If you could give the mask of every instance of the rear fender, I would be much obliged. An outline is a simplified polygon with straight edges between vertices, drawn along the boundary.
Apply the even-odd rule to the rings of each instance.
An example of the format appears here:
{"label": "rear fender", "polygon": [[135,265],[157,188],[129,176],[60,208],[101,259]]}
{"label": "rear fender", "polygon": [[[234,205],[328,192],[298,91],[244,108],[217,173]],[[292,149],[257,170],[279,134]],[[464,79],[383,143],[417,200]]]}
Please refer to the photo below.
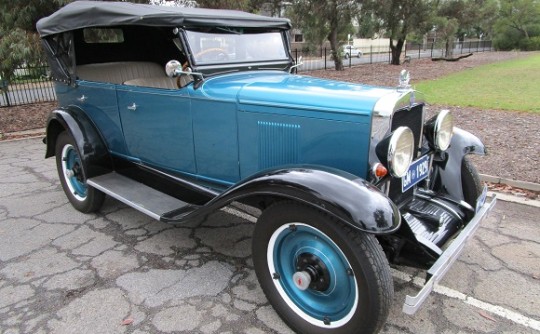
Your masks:
{"label": "rear fender", "polygon": [[113,164],[104,140],[92,121],[88,117],[79,107],[68,107],[66,108],[60,108],[52,111],[48,118],[45,142],[47,146],[45,158],[48,158],[55,155],[55,148],[58,135],[65,130],[74,138],[83,166],[83,170],[86,178],[102,175],[113,170]]}
{"label": "rear fender", "polygon": [[460,200],[464,200],[461,176],[461,168],[463,159],[466,155],[471,154],[484,155],[487,153],[484,145],[479,138],[464,130],[455,127],[450,146],[446,152],[446,159],[443,161],[435,164],[438,168],[438,176],[441,189],[448,193],[453,199]]}
{"label": "rear fender", "polygon": [[377,188],[358,177],[340,170],[315,166],[304,166],[269,170],[261,172],[237,184],[208,203],[205,208],[211,210],[225,205],[233,201],[248,202],[253,205],[269,198],[274,199],[289,199],[305,203],[335,217],[358,230],[375,234],[381,234],[392,233],[399,228],[401,221],[400,213],[394,203]]}

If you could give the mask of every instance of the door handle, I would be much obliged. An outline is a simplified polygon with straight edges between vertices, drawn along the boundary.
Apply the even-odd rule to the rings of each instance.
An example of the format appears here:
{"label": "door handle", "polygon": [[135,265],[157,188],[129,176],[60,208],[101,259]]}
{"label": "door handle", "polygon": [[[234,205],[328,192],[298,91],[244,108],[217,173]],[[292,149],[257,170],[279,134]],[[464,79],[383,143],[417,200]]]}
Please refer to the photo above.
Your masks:
{"label": "door handle", "polygon": [[89,98],[84,95],[83,95],[78,98],[76,99],[81,102],[84,102]]}
{"label": "door handle", "polygon": [[135,111],[136,110],[138,106],[134,103],[132,105],[127,107],[128,111],[129,110]]}

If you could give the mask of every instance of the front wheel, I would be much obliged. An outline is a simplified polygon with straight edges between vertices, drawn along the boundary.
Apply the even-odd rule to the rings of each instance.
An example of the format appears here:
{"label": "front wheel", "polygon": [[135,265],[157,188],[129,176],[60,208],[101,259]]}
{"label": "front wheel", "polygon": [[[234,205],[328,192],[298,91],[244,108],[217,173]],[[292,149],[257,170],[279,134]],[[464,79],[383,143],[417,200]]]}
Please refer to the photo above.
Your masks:
{"label": "front wheel", "polygon": [[357,231],[313,208],[294,202],[278,202],[264,211],[256,225],[253,237],[253,259],[256,273],[263,290],[276,311],[291,328],[300,333],[376,333],[386,321],[393,297],[393,283],[388,263],[382,249],[374,236]]}
{"label": "front wheel", "polygon": [[464,157],[462,162],[461,171],[461,177],[464,199],[466,202],[474,208],[476,206],[476,202],[478,198],[482,192],[482,183],[479,176],[478,172],[474,166],[467,157]]}
{"label": "front wheel", "polygon": [[62,187],[71,204],[78,210],[84,213],[92,212],[97,210],[102,206],[105,195],[97,189],[90,187],[86,184],[86,179],[81,159],[74,140],[65,130],[57,136],[55,152],[57,168]]}

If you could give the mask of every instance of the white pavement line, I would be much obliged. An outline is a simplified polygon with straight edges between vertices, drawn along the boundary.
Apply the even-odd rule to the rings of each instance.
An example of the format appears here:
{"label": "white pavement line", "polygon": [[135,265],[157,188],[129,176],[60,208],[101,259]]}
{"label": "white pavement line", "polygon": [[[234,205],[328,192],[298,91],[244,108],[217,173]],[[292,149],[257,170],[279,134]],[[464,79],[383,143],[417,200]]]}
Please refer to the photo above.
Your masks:
{"label": "white pavement line", "polygon": [[[540,321],[530,318],[518,313],[497,305],[495,305],[482,301],[453,289],[436,284],[433,291],[444,296],[462,301],[467,304],[509,320],[513,322],[535,330],[540,331]],[[392,275],[396,278],[407,282],[411,282],[418,287],[422,287],[424,284],[424,279],[420,277],[411,275],[392,268]]]}
{"label": "white pavement line", "polygon": [[[492,313],[516,323],[535,330],[540,331],[540,321],[528,317],[500,306],[487,303],[450,288],[435,284],[434,288],[434,292],[450,298],[456,299],[482,310]],[[411,282],[418,287],[423,287],[425,279],[418,276],[414,276],[391,268],[393,277],[407,282]],[[257,218],[249,214],[230,207],[226,207],[221,210],[244,219],[253,223],[257,222]]]}

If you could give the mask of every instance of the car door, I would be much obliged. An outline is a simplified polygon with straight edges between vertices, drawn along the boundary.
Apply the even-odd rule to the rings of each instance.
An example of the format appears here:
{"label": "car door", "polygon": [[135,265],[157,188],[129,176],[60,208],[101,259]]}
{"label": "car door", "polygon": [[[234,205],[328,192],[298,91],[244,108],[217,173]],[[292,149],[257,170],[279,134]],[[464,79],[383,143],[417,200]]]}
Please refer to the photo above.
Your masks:
{"label": "car door", "polygon": [[125,141],[131,157],[151,166],[181,172],[196,173],[194,153],[192,120],[189,96],[186,89],[167,89],[119,85],[117,89],[118,103]]}

